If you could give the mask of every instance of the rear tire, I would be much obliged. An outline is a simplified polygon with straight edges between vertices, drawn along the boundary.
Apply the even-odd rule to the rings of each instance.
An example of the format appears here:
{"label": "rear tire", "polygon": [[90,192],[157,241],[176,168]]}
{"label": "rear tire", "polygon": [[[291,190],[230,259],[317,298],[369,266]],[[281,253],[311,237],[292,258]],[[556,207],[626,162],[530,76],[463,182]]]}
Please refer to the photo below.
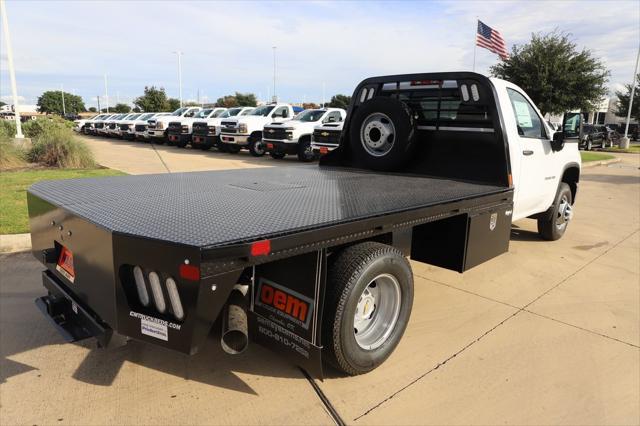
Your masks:
{"label": "rear tire", "polygon": [[390,246],[374,242],[365,242],[348,247],[333,255],[335,259],[329,268],[327,296],[323,318],[323,343],[327,361],[342,372],[351,375],[367,373],[382,364],[391,354],[398,344],[406,328],[411,312],[413,300],[413,277],[410,264],[400,251]]}
{"label": "rear tire", "polygon": [[563,236],[572,217],[572,202],[573,204],[571,189],[567,183],[562,182],[559,187],[552,209],[552,213],[549,217],[538,219],[537,224],[539,234],[544,240],[554,241],[559,239]]}
{"label": "rear tire", "polygon": [[255,136],[251,136],[249,141],[249,145],[248,147],[251,155],[255,157],[263,157],[266,153],[266,147],[261,138]]}
{"label": "rear tire", "polygon": [[400,168],[410,159],[415,143],[416,134],[414,120],[410,110],[406,104],[396,99],[383,97],[375,97],[363,103],[357,108],[351,121],[349,137],[351,149],[357,161],[374,170],[389,171]]}

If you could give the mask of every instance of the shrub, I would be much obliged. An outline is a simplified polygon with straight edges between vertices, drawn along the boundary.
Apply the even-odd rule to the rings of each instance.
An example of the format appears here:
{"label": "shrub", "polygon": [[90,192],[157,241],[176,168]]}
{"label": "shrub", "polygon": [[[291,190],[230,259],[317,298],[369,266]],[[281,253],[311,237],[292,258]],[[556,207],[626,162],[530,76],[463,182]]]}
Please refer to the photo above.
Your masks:
{"label": "shrub", "polygon": [[42,132],[34,141],[33,146],[28,155],[29,161],[42,163],[50,167],[69,168],[94,168],[96,164],[92,153],[86,144],[75,137],[70,129],[63,127],[53,127]]}
{"label": "shrub", "polygon": [[25,156],[26,158],[25,152],[12,141],[13,134],[7,132],[5,126],[0,126],[0,170],[6,170],[26,166]]}
{"label": "shrub", "polygon": [[57,116],[51,116],[44,118],[39,118],[35,120],[26,121],[22,126],[23,132],[25,136],[34,139],[43,134],[58,128],[69,129],[73,129],[73,122],[61,118]]}

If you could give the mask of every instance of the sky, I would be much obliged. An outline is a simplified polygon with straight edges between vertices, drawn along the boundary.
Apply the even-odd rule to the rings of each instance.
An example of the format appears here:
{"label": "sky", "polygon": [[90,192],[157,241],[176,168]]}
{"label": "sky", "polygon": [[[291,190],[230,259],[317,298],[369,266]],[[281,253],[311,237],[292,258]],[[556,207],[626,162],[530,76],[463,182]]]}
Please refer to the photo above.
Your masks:
{"label": "sky", "polygon": [[[179,97],[177,54],[172,52],[182,51],[182,77],[183,99],[210,102],[235,91],[255,93],[262,100],[273,94],[273,46],[276,46],[276,92],[280,100],[295,102],[320,102],[337,93],[351,94],[358,82],[370,76],[419,72],[472,70],[477,19],[500,31],[510,51],[513,45],[527,43],[533,33],[559,30],[569,33],[579,49],[588,48],[611,70],[609,87],[612,92],[631,82],[640,40],[640,1],[382,1],[283,1],[279,2],[163,1],[55,1],[6,0],[20,102],[34,105],[42,91],[61,89],[82,96],[87,107],[95,106],[98,95],[104,108],[104,74],[108,81],[109,104],[129,103],[149,85],[164,87],[170,97]],[[0,58],[0,99],[12,104],[5,41],[2,35]],[[476,71],[486,73],[499,57],[479,47],[476,53]]]}

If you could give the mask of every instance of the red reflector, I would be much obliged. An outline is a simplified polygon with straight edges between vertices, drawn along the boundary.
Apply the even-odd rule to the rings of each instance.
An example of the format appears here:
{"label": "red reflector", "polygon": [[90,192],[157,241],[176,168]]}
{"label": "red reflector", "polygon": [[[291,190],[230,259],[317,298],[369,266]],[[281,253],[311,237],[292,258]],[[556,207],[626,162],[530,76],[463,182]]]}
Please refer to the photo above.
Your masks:
{"label": "red reflector", "polygon": [[253,243],[251,246],[251,255],[254,256],[266,255],[270,253],[271,249],[271,245],[270,240],[261,240],[263,241],[258,241]]}
{"label": "red reflector", "polygon": [[57,265],[73,277],[75,275],[74,268],[73,259],[73,255],[70,250],[63,246],[58,259]]}
{"label": "red reflector", "polygon": [[328,152],[328,148],[326,147],[321,147],[320,149],[320,153],[323,154],[329,153]]}
{"label": "red reflector", "polygon": [[274,145],[271,143],[267,143],[267,148],[269,149],[273,149]]}
{"label": "red reflector", "polygon": [[179,272],[181,277],[188,280],[194,281],[198,281],[200,278],[200,272],[199,267],[187,264],[181,264],[179,268]]}

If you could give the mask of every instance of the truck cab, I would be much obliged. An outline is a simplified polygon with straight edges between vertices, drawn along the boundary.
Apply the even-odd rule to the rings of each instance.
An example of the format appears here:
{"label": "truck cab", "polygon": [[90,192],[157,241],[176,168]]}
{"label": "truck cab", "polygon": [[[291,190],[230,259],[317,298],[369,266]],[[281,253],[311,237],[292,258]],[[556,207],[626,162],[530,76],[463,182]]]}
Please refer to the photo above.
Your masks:
{"label": "truck cab", "polygon": [[193,118],[202,108],[200,107],[181,107],[167,116],[155,117],[148,121],[148,126],[147,133],[149,137],[154,143],[163,144],[167,139],[168,128],[170,122],[179,122],[185,118]]}
{"label": "truck cab", "polygon": [[234,107],[228,109],[220,115],[215,117],[211,117],[205,120],[198,120],[193,122],[193,133],[191,143],[192,147],[197,147],[203,150],[207,150],[214,146],[220,147],[219,143],[220,139],[221,125],[222,120],[232,117],[241,117],[250,114],[256,107]]}
{"label": "truck cab", "polygon": [[311,140],[314,129],[317,124],[339,123],[343,121],[346,116],[346,111],[338,108],[329,108],[327,109],[310,109],[302,112],[295,116],[292,120],[284,122],[275,122],[267,124],[263,130],[263,140],[266,144],[267,150],[273,158],[280,159],[287,155],[296,155],[300,161],[307,162],[312,161],[315,157],[311,145]]}
{"label": "truck cab", "polygon": [[185,147],[187,144],[191,143],[193,124],[196,120],[199,120],[218,117],[222,115],[228,108],[216,107],[214,108],[206,108],[199,111],[193,116],[188,118],[184,117],[179,120],[169,122],[167,133],[169,143],[172,143],[181,148]]}
{"label": "truck cab", "polygon": [[252,112],[245,116],[226,119],[221,122],[221,132],[220,141],[222,149],[227,151],[236,153],[243,149],[248,149],[251,155],[258,157],[263,156],[266,152],[265,146],[262,140],[262,132],[265,125],[271,122],[283,122],[291,120],[296,114],[294,107],[288,104],[283,104],[277,103],[257,107]]}

